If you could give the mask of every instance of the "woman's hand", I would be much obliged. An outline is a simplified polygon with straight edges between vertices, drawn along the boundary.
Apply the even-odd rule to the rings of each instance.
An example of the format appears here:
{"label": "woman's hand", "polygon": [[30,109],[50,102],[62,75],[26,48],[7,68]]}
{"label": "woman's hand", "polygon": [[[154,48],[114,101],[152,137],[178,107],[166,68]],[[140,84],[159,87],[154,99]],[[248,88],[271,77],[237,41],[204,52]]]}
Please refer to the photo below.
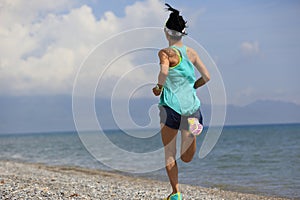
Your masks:
{"label": "woman's hand", "polygon": [[163,88],[163,86],[159,84],[157,84],[152,90],[154,95],[157,96],[159,96],[160,95]]}

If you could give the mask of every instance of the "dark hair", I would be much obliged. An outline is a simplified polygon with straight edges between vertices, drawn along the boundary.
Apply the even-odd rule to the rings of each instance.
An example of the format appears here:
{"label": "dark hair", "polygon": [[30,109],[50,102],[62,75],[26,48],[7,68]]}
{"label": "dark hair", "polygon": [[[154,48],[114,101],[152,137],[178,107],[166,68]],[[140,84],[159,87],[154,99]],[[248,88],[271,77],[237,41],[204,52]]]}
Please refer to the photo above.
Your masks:
{"label": "dark hair", "polygon": [[169,29],[177,31],[183,34],[186,34],[184,30],[187,26],[186,25],[187,22],[185,21],[181,15],[178,14],[181,13],[177,10],[173,8],[168,4],[166,3],[165,5],[169,8],[165,8],[169,11],[171,11],[171,12],[168,19],[166,23],[166,27]]}

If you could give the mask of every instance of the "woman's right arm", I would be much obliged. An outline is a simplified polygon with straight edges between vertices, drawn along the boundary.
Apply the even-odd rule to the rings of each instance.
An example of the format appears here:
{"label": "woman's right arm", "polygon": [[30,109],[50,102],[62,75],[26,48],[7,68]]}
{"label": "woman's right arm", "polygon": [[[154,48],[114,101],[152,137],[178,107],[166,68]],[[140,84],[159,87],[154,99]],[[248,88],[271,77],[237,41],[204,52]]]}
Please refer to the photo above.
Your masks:
{"label": "woman's right arm", "polygon": [[210,79],[210,75],[206,67],[198,55],[196,51],[190,48],[189,49],[189,50],[191,54],[192,60],[191,60],[194,65],[200,73],[201,75],[202,76],[198,79],[196,81],[194,85],[195,90],[196,89],[202,86],[207,83]]}
{"label": "woman's right arm", "polygon": [[161,92],[164,84],[168,75],[169,67],[169,57],[165,51],[164,49],[162,50],[160,50],[158,54],[160,62],[160,72],[159,72],[157,85],[158,87],[153,88],[153,92],[155,96],[161,95],[160,94]]}

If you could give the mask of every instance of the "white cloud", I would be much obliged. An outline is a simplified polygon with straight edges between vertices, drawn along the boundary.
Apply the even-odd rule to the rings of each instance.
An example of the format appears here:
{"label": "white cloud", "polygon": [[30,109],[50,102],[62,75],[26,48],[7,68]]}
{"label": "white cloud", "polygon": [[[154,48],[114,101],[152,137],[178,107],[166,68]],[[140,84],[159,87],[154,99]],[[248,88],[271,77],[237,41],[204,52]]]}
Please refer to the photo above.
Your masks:
{"label": "white cloud", "polygon": [[[5,0],[0,2],[0,90],[0,94],[18,94],[71,93],[75,75],[82,61],[95,46],[99,43],[112,35],[124,30],[137,27],[152,26],[161,26],[165,17],[165,13],[159,0],[150,0],[143,2],[137,2],[132,5],[126,7],[124,17],[120,18],[108,10],[98,21],[89,6],[85,5],[75,6],[71,0],[56,1],[38,0],[27,1],[19,0]],[[106,54],[113,54],[118,55],[119,51],[108,48],[106,51],[101,53],[104,58]],[[125,69],[132,70],[132,63],[130,55],[124,63],[126,63]],[[119,44],[124,46],[135,41],[125,41]],[[139,72],[142,79],[143,73]]]}
{"label": "white cloud", "polygon": [[242,53],[244,53],[246,55],[254,55],[259,53],[260,52],[259,43],[257,41],[253,42],[252,42],[247,41],[243,42],[240,46]]}
{"label": "white cloud", "polygon": [[125,23],[127,27],[129,22],[130,23],[132,27],[155,26],[163,27],[166,17],[168,13],[164,12],[164,8],[159,0],[148,0],[144,2],[138,2],[138,1],[134,4],[130,6],[127,6],[125,10],[126,18],[125,16]]}

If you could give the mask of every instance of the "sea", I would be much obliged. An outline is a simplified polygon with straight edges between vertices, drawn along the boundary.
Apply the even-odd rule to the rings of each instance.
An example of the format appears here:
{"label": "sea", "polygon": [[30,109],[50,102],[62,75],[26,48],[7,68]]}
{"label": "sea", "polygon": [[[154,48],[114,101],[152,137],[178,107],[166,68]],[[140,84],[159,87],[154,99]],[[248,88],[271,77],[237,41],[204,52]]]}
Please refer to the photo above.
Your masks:
{"label": "sea", "polygon": [[[203,158],[197,155],[207,133],[207,127],[197,139],[197,151],[191,163],[185,163],[178,159],[179,179],[180,183],[240,192],[245,193],[251,193],[269,196],[285,197],[293,199],[300,199],[300,124],[274,124],[266,125],[224,126],[218,141],[209,154]],[[163,147],[159,131],[150,129],[144,130],[134,130],[131,136],[127,131],[121,130],[92,131],[85,133],[75,131],[14,134],[0,134],[0,160],[8,160],[35,163],[42,163],[55,166],[75,166],[116,172],[132,176],[143,177],[164,181],[169,181],[161,161],[162,156],[154,156],[161,153]],[[98,140],[103,140],[103,137],[110,145],[94,142]],[[120,157],[117,156],[119,149],[122,153]],[[151,166],[152,162],[157,163],[156,167]],[[94,141],[93,145],[88,145],[89,141]],[[102,137],[93,137],[100,134]],[[100,152],[97,156],[94,152]]]}

